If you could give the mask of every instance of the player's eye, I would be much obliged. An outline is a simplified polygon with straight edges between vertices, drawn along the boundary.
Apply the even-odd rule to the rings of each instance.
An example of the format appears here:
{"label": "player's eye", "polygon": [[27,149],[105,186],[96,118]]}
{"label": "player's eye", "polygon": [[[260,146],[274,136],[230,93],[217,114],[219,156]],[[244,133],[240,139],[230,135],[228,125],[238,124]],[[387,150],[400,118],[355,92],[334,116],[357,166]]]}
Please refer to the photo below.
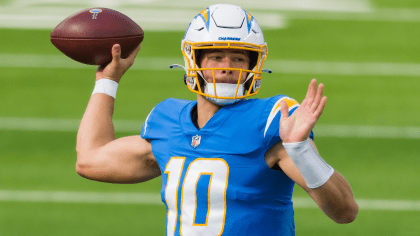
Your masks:
{"label": "player's eye", "polygon": [[222,60],[222,57],[217,55],[213,56],[211,56],[210,59],[213,60],[218,61]]}

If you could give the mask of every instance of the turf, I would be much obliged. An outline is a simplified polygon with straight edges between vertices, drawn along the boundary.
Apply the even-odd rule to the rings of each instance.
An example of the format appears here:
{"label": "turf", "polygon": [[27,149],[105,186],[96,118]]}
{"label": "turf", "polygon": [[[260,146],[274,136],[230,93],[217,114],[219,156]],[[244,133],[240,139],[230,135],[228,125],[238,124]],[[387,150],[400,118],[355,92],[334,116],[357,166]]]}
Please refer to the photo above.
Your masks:
{"label": "turf", "polygon": [[[273,74],[267,75],[263,81],[263,88],[257,97],[261,98],[281,94],[285,94],[302,102],[309,81],[314,78],[325,84],[325,94],[328,98],[327,107],[319,123],[332,124],[390,126],[420,126],[420,121],[412,118],[418,115],[420,108],[420,104],[417,100],[418,96],[417,92],[420,87],[420,80],[416,77],[345,76]],[[0,95],[0,99],[6,102],[0,103],[2,117],[33,117],[56,118],[81,118],[94,85],[95,69],[54,69],[32,68],[2,68],[2,75],[0,79],[5,89]],[[185,99],[195,99],[195,94],[189,93],[183,82],[182,71],[169,71],[128,71],[121,83],[118,94],[114,116],[115,119],[143,120],[154,106],[158,102],[170,97]],[[404,111],[404,116],[399,112]]]}
{"label": "turf", "polygon": [[132,205],[116,205],[108,204],[104,205],[92,204],[67,204],[45,203],[16,203],[12,202],[4,203],[0,202],[0,231],[0,235],[46,235],[63,236],[84,235],[88,236],[135,235],[165,235],[165,224],[166,210],[164,206]]}
{"label": "turf", "polygon": [[[269,59],[321,61],[420,63],[418,37],[420,30],[420,22],[382,22],[311,20],[292,20],[286,29],[264,31],[269,50]],[[261,90],[257,97],[261,98],[284,93],[301,101],[311,78],[315,77],[326,85],[327,105],[319,124],[419,127],[420,105],[419,101],[420,81],[418,77],[305,75],[276,73],[264,76]],[[107,192],[136,192],[159,193],[161,178],[146,183],[133,185],[105,184],[87,180],[78,176],[74,170],[76,132],[53,132],[0,130],[0,190],[92,191]],[[0,235],[163,235],[165,231],[165,207],[161,205],[140,205],[0,202]],[[418,140],[316,137],[315,141],[324,158],[350,182],[356,198],[374,199],[419,200],[418,159],[419,148]],[[95,68],[83,69],[8,68],[0,65],[0,117],[76,119],[81,119],[93,87]],[[295,209],[296,229],[298,235],[420,235],[418,224],[420,218],[418,211],[386,211],[360,210],[358,218],[351,225],[338,225],[331,221],[318,209],[299,209]],[[195,95],[187,90],[182,79],[182,71],[167,71],[129,70],[122,80],[113,117],[119,120],[144,120],[152,108],[159,102],[169,97],[194,99]],[[0,54],[62,55],[49,41],[50,30],[32,30],[0,29]],[[184,32],[147,32],[139,57],[180,57],[180,43]],[[384,8],[418,7],[418,1],[377,1],[371,3]],[[117,137],[138,134],[141,123],[138,128],[126,133],[117,133]],[[296,188],[294,196],[301,197],[306,196],[303,190]]]}
{"label": "turf", "polygon": [[417,223],[419,218],[418,212],[398,212],[376,211],[370,211],[368,210],[359,212],[358,217],[355,222],[347,225],[342,225],[334,223],[317,209],[303,210],[305,209],[295,209],[296,231],[296,235],[326,235],[330,236],[337,235],[349,236],[360,235],[372,235],[395,236],[405,235],[403,236],[413,236],[418,235],[420,228]]}
{"label": "turf", "polygon": [[[1,184],[3,189],[29,190],[83,191],[111,191],[134,192],[145,192],[160,193],[160,178],[142,184],[132,185],[106,184],[87,180],[78,176],[75,171],[76,154],[75,149],[75,132],[56,132],[0,131],[0,135],[7,138],[0,145],[2,152],[2,162],[7,165],[0,166],[0,178],[7,181]],[[355,194],[358,198],[373,199],[398,199],[417,200],[419,192],[412,189],[420,189],[420,185],[416,179],[418,166],[411,164],[417,161],[418,150],[416,146],[417,140],[384,139],[332,138],[316,138],[317,147],[329,164],[346,177],[353,187]],[[117,137],[139,134],[136,130],[131,133],[117,133]],[[303,191],[297,190],[295,196],[307,196]],[[398,157],[405,157],[402,163]]]}

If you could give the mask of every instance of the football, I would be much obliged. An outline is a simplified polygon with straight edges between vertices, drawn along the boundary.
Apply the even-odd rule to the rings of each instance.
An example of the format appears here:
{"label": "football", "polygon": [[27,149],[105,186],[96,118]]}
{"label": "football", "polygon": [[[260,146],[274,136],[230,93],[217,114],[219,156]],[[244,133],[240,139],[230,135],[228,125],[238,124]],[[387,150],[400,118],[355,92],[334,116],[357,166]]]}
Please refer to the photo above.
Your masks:
{"label": "football", "polygon": [[51,34],[51,41],[54,46],[67,56],[74,60],[85,64],[94,65],[102,65],[110,62],[112,59],[111,49],[114,44],[120,44],[121,48],[121,57],[125,58],[144,40],[144,32],[140,26],[127,16],[117,11],[106,8],[89,8],[78,12],[70,16],[65,19],[55,27]]}

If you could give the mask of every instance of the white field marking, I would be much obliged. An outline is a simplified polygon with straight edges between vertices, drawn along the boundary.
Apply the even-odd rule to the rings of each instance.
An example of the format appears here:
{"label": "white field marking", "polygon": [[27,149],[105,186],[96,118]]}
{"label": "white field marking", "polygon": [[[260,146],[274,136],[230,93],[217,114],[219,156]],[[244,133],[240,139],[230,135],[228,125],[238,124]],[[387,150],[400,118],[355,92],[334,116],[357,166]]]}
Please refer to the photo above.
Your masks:
{"label": "white field marking", "polygon": [[[85,8],[86,7],[32,7],[16,9],[12,7],[0,7],[0,28],[12,28],[35,29],[53,29],[62,21],[67,17]],[[138,24],[146,31],[185,31],[189,23],[201,10],[182,9],[172,8],[157,8],[153,9],[143,8],[112,8],[125,14]],[[288,25],[284,16],[278,12],[268,13],[257,12],[254,16],[258,21],[261,27],[268,28],[284,28]]]}
{"label": "white field marking", "polygon": [[[44,55],[22,54],[0,54],[0,67],[19,68],[60,68],[83,69],[89,69],[96,70],[97,66],[87,65],[77,62],[69,58],[64,55]],[[149,58],[143,57],[142,58],[140,54],[136,59],[135,64],[129,69],[134,70],[169,70],[169,65],[174,64],[178,64],[183,63],[182,56],[175,58]]]}
{"label": "white field marking", "polygon": [[17,202],[51,202],[74,203],[99,203],[122,204],[162,204],[161,199],[159,194],[149,193],[111,193],[89,192],[76,192],[54,191],[16,191],[0,190],[0,201]]}
{"label": "white field marking", "polygon": [[[163,205],[160,194],[150,193],[115,193],[93,192],[77,192],[55,191],[39,191],[5,190],[0,190],[0,202],[43,202],[66,203],[77,203],[100,204],[138,204]],[[380,210],[403,211],[420,211],[420,201],[410,200],[392,200],[358,199],[356,200],[361,210]],[[293,197],[293,204],[295,208],[319,208],[312,199],[305,197]]]}
{"label": "white field marking", "polygon": [[[56,119],[34,118],[0,118],[0,130],[13,130],[36,131],[45,131],[68,132],[75,132],[78,130],[81,120],[82,119]],[[137,121],[119,120],[115,120],[113,121],[115,132],[131,132],[139,134],[143,124],[142,120]]]}
{"label": "white field marking", "polygon": [[[379,63],[367,62],[363,63],[349,62],[306,61],[282,60],[272,60],[268,59],[264,65],[265,68],[272,69],[274,73],[302,74],[321,75],[346,75],[369,76],[420,76],[420,64],[410,63]],[[90,69],[94,70],[96,66],[85,65],[77,62],[63,55],[44,55],[22,54],[0,54],[0,67],[17,68],[59,68],[82,69]],[[169,70],[169,65],[174,64],[184,64],[181,56],[172,58],[166,57],[142,57],[139,55],[130,70]]]}
{"label": "white field marking", "polygon": [[380,63],[366,62],[362,63],[346,62],[337,62],[315,61],[300,61],[278,60],[267,60],[263,67],[271,69],[275,72],[297,74],[317,74],[342,75],[381,76],[420,76],[420,64],[410,63]]}
{"label": "white field marking", "polygon": [[[402,211],[420,211],[420,201],[412,200],[399,200],[365,199],[356,199],[359,209],[364,210],[379,210]],[[293,200],[295,208],[319,208],[313,200],[309,198],[299,197],[294,197]]]}
{"label": "white field marking", "polygon": [[[37,6],[47,7],[52,5],[65,7],[72,6],[95,7],[100,6],[112,8],[129,8],[127,7],[138,8],[152,7],[161,8],[170,8],[174,9],[181,8],[198,8],[198,12],[199,12],[213,3],[208,1],[184,0],[72,0],[70,5],[68,0],[13,0],[8,2],[6,6],[25,8]],[[245,9],[282,10],[302,10],[306,11],[310,10],[327,11],[339,11],[343,12],[356,11],[358,12],[371,10],[371,5],[369,0],[292,0],[266,0],[254,1],[232,0],[228,0],[224,3],[239,5]]]}
{"label": "white field marking", "polygon": [[[314,132],[316,137],[340,137],[344,138],[348,137],[369,138],[382,138],[405,139],[420,139],[420,127],[398,127],[376,126],[356,126],[334,125],[315,125]],[[32,118],[0,118],[0,130],[12,130],[35,131],[75,132],[77,131],[81,120],[75,119],[54,119]],[[143,121],[113,120],[115,132],[125,132],[140,133]]]}
{"label": "white field marking", "polygon": [[[405,22],[420,22],[420,10],[414,9],[380,9],[373,12],[350,12],[300,11],[284,11],[278,12],[256,11],[252,11],[252,15],[256,18],[258,22],[263,29],[274,29],[287,28],[289,19],[326,20],[361,21]],[[69,8],[33,7],[26,9],[20,9],[17,11],[8,7],[0,7],[0,28],[42,29],[46,29],[53,30],[62,20],[83,8]],[[146,31],[185,31],[189,23],[198,12],[198,10],[178,9],[131,9],[116,9],[128,16],[136,22]]]}
{"label": "white field marking", "polygon": [[412,139],[420,139],[420,127],[390,127],[368,126],[342,125],[316,125],[314,128],[314,132],[316,137],[347,137],[370,138],[386,138],[405,139],[403,138]]}
{"label": "white field marking", "polygon": [[[9,28],[31,28],[52,29],[65,18],[82,9],[100,6],[115,9],[127,15],[140,25],[145,30],[180,30],[184,31],[193,17],[210,4],[194,0],[74,0],[70,5],[68,0],[13,0],[3,4],[0,8],[0,27]],[[420,21],[419,11],[410,9],[385,9],[374,10],[369,0],[266,0],[254,1],[230,0],[225,3],[240,5],[254,16],[263,28],[283,28],[287,26],[287,18],[298,19],[321,19],[344,20],[359,20],[398,21]]]}
{"label": "white field marking", "polygon": [[[68,16],[83,9],[100,6],[115,9],[127,15],[148,31],[155,30],[184,30],[195,15],[210,4],[194,0],[95,0],[73,0],[71,4],[66,0],[14,0],[4,3],[0,8],[0,28],[27,28],[52,29]],[[374,9],[368,0],[296,0],[292,1],[284,0],[267,0],[253,1],[231,0],[226,3],[240,5],[254,16],[263,28],[282,28],[287,27],[287,19],[304,19],[317,20],[321,19],[334,20],[388,21],[415,22],[420,21],[420,9]]]}

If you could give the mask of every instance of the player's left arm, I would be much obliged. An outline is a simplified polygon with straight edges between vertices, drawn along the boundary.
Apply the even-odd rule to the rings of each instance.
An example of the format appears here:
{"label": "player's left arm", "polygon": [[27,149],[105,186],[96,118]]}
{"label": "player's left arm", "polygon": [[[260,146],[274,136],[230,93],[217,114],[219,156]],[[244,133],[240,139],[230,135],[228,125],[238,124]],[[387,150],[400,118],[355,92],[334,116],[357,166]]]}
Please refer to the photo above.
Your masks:
{"label": "player's left arm", "polygon": [[358,206],[353,196],[352,190],[349,184],[342,175],[336,171],[321,158],[313,141],[309,137],[311,131],[314,127],[324,109],[327,98],[323,96],[323,84],[317,85],[315,78],[310,84],[306,96],[301,105],[297,108],[293,114],[289,117],[287,104],[282,100],[281,105],[280,136],[283,142],[275,145],[275,152],[279,159],[278,164],[285,173],[308,193],[322,210],[328,216],[337,223],[349,223],[355,220],[358,210]]}
{"label": "player's left arm", "polygon": [[[310,196],[324,213],[333,220],[338,223],[350,223],[355,220],[358,210],[358,206],[354,198],[352,190],[349,184],[343,176],[338,172],[334,170],[333,174],[329,178],[324,184],[316,188],[309,188],[306,183],[301,173],[288,155],[286,150],[280,141],[277,144],[273,145],[267,153],[267,159],[275,160],[279,160],[277,163],[287,176],[304,189]],[[316,151],[316,147],[312,140],[310,141]]]}

